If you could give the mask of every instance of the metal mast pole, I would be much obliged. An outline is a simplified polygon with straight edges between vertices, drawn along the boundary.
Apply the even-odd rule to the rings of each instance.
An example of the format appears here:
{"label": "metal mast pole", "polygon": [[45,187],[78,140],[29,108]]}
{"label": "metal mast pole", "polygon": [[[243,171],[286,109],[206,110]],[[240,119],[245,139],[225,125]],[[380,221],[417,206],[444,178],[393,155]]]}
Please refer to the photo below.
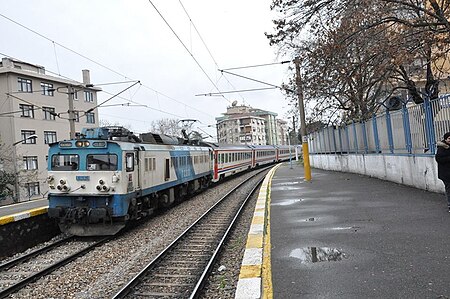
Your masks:
{"label": "metal mast pole", "polygon": [[299,109],[301,125],[302,146],[303,156],[304,172],[304,176],[306,181],[311,181],[311,172],[309,156],[309,152],[307,138],[305,114],[303,95],[302,83],[300,69],[300,61],[297,57],[294,61],[296,68],[296,79],[298,98]]}

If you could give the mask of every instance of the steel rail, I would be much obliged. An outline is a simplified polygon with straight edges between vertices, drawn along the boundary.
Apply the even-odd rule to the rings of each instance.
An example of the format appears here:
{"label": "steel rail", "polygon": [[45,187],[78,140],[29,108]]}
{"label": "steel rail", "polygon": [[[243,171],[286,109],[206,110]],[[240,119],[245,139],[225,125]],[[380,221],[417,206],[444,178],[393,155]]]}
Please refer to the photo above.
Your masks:
{"label": "steel rail", "polygon": [[71,236],[70,236],[68,237],[60,240],[39,249],[33,251],[27,254],[23,255],[11,260],[4,263],[0,264],[0,271],[3,271],[8,269],[32,258],[43,253],[47,252],[55,247],[56,247],[66,242],[72,241],[71,240],[75,237]]}
{"label": "steel rail", "polygon": [[[230,195],[238,190],[242,186],[247,183],[248,179],[247,179],[236,186],[228,192],[186,229],[151,261],[120,290],[111,298],[115,299],[124,298],[130,294],[135,287],[142,283],[146,276],[156,265],[160,263],[167,254],[180,243],[183,238],[201,221],[207,217],[214,210],[227,199]],[[199,292],[209,269],[203,271],[200,278],[195,285],[195,293]],[[210,268],[213,264],[213,260],[215,260],[218,252],[216,249],[213,257],[208,260],[207,267]],[[274,166],[270,166],[256,172],[251,178],[255,177],[269,168]],[[222,244],[226,238],[222,237],[220,243]],[[255,186],[249,194],[253,193],[256,187]],[[237,216],[235,215],[232,221],[234,223]],[[238,211],[242,211],[242,203]],[[226,231],[228,234],[230,227]],[[260,182],[257,183],[256,186],[258,186]],[[249,197],[247,197],[245,201],[247,201]]]}
{"label": "steel rail", "polygon": [[93,244],[92,244],[85,248],[65,258],[42,270],[22,280],[7,288],[0,291],[0,299],[4,298],[8,296],[13,293],[14,293],[23,288],[27,285],[50,273],[74,260],[83,255],[87,253],[96,247],[116,237],[114,236],[108,236]]}

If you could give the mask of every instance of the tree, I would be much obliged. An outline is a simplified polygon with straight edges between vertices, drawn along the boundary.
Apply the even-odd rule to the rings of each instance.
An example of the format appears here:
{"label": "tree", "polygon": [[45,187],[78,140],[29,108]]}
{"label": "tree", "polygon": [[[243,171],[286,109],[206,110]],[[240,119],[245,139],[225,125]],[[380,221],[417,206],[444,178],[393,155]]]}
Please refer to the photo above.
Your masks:
{"label": "tree", "polygon": [[180,120],[176,119],[163,118],[158,120],[154,121],[151,122],[150,132],[154,133],[165,134],[171,136],[180,136],[181,130],[181,129],[178,124]]}
{"label": "tree", "polygon": [[[381,102],[393,94],[406,90],[416,103],[422,103],[424,96],[435,98],[438,93],[438,79],[444,72],[443,68],[438,66],[446,59],[449,49],[448,36],[450,31],[445,31],[445,21],[441,18],[439,29],[433,28],[431,18],[448,15],[447,7],[440,3],[441,11],[433,6],[436,1],[425,1],[435,10],[434,14],[420,6],[423,1],[384,0],[380,1],[356,0],[274,0],[271,8],[282,13],[282,18],[274,21],[275,33],[267,35],[271,45],[276,45],[282,54],[301,57],[304,77],[305,98],[311,112],[310,117],[356,118],[365,119],[378,109]],[[412,78],[417,75],[426,78],[425,88],[426,94],[421,93]]]}

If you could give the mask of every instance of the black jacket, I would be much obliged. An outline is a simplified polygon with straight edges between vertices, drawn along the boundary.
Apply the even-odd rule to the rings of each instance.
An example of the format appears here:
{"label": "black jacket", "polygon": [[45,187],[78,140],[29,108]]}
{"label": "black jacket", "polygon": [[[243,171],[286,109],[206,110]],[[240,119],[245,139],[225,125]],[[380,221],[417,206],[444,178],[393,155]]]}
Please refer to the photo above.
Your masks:
{"label": "black jacket", "polygon": [[439,141],[438,143],[437,141],[437,152],[435,156],[438,166],[438,178],[446,182],[450,182],[450,146],[443,141]]}

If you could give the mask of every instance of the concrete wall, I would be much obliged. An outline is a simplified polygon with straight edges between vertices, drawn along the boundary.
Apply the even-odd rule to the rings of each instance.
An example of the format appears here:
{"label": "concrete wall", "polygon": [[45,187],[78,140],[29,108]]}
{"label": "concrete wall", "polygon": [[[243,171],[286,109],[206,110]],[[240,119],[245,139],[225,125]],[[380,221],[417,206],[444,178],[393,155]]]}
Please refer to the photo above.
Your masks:
{"label": "concrete wall", "polygon": [[59,234],[60,232],[59,228],[53,219],[48,218],[47,214],[42,214],[34,217],[26,218],[21,220],[8,223],[0,226],[0,241],[1,247],[0,254],[0,258],[6,257],[19,252],[22,252],[31,247],[49,240]]}
{"label": "concrete wall", "polygon": [[310,155],[310,163],[312,167],[329,170],[356,173],[394,182],[434,192],[444,193],[444,186],[437,176],[437,165],[433,156],[412,156],[356,154],[340,155],[328,154],[330,155]]}

